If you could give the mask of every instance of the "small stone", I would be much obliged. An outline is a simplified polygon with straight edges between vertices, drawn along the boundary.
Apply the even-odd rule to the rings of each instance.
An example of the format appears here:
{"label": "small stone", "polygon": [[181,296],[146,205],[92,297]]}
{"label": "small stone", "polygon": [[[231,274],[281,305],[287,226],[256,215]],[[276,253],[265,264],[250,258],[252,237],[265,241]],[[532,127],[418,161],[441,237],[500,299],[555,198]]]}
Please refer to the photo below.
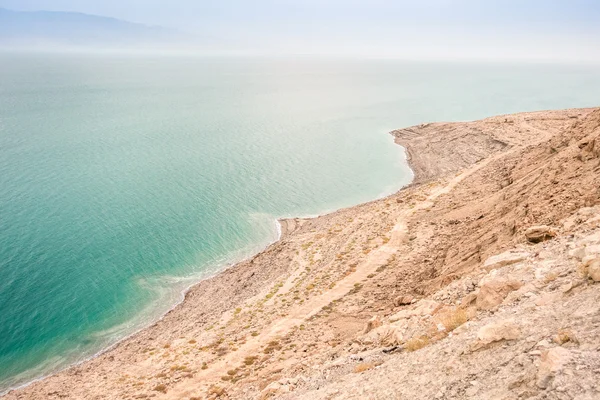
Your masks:
{"label": "small stone", "polygon": [[553,342],[557,344],[561,345],[565,343],[570,342],[577,344],[579,343],[579,341],[576,336],[572,331],[567,329],[563,329],[558,332],[552,339]]}
{"label": "small stone", "polygon": [[600,258],[597,258],[591,262],[588,266],[588,269],[587,269],[589,277],[596,282],[600,282]]}
{"label": "small stone", "polygon": [[563,293],[567,293],[570,291],[575,287],[573,282],[571,281],[568,282],[564,284],[559,287],[559,291]]}

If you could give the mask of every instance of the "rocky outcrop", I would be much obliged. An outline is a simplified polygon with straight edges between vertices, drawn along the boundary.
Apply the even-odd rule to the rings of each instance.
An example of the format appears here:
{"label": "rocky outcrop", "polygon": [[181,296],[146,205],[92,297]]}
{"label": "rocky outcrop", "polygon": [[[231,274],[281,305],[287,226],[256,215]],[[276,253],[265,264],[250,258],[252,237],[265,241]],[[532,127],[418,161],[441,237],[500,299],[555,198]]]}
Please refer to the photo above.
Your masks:
{"label": "rocky outcrop", "polygon": [[478,350],[492,343],[507,340],[516,340],[521,336],[521,332],[517,324],[511,320],[502,320],[504,321],[499,321],[488,324],[479,329],[477,333],[477,341],[472,346],[472,350]]}
{"label": "rocky outcrop", "polygon": [[510,277],[502,276],[497,276],[492,272],[490,275],[483,278],[480,284],[480,288],[476,298],[476,305],[478,309],[485,310],[491,310],[501,304],[510,292],[517,290],[523,285],[519,280]]}
{"label": "rocky outcrop", "polygon": [[404,337],[401,330],[398,326],[386,324],[374,329],[365,335],[362,336],[359,340],[360,343],[369,345],[386,346],[394,346],[402,344],[404,341]]}
{"label": "rocky outcrop", "polygon": [[[594,249],[600,242],[600,225],[587,224],[600,215],[599,211],[585,216],[564,235],[525,248],[519,247],[505,253],[524,253],[525,257],[516,257],[518,261],[498,264],[487,273],[483,268],[450,284],[437,292],[387,317],[379,317],[383,324],[377,338],[369,343],[385,347],[392,356],[375,371],[367,370],[358,378],[346,379],[300,394],[289,395],[284,399],[360,399],[364,393],[377,393],[376,398],[454,399],[565,398],[597,399],[600,395],[600,387],[595,377],[600,369],[600,334],[597,323],[599,287],[593,278],[598,264]],[[376,359],[372,350],[354,356],[369,365]],[[380,340],[379,336],[395,338],[390,341]],[[475,307],[477,301],[490,307]],[[504,253],[491,259],[502,260]],[[581,274],[583,265],[585,269],[585,280]],[[437,382],[431,387],[424,382]]]}

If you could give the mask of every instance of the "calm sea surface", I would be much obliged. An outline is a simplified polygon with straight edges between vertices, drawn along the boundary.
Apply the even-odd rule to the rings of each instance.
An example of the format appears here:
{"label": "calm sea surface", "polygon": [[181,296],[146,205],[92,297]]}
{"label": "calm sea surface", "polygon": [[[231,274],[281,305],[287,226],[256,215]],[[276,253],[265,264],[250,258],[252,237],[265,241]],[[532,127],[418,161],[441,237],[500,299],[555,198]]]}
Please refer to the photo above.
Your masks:
{"label": "calm sea surface", "polygon": [[412,179],[402,149],[394,144],[387,131],[428,121],[476,119],[496,114],[532,110],[600,105],[600,68],[574,66],[410,63],[395,61],[176,58],[36,55],[0,53],[0,392],[89,356],[157,318],[181,299],[181,292],[195,281],[256,252],[277,238],[276,217],[313,215],[364,202],[397,190]]}

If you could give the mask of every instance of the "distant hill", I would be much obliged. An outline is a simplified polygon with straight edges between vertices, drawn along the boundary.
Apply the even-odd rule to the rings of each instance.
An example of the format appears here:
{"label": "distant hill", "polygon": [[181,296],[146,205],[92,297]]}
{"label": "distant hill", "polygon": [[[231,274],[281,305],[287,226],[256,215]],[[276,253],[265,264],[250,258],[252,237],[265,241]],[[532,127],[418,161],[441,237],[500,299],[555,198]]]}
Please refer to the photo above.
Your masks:
{"label": "distant hill", "polygon": [[36,47],[45,46],[98,47],[102,48],[139,46],[146,47],[160,47],[188,40],[186,35],[178,31],[162,27],[144,25],[107,17],[71,12],[60,12],[46,11],[26,12],[14,11],[0,8],[0,46],[32,46]]}

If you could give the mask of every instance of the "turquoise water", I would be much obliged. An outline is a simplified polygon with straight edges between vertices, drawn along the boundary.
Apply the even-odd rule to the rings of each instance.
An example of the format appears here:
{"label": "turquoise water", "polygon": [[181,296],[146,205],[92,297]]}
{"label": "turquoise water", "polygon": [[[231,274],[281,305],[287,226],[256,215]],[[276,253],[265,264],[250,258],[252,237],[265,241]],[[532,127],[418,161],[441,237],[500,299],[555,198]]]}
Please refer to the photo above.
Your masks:
{"label": "turquoise water", "polygon": [[595,106],[599,104],[600,69],[592,67],[526,65],[472,65],[343,60],[145,58],[8,54],[0,54],[0,391],[87,357],[155,319],[179,301],[183,290],[197,280],[254,253],[277,238],[276,217],[312,215],[363,202],[393,192],[412,179],[401,148],[394,145],[387,131],[427,121],[475,119],[496,114],[539,109]]}

